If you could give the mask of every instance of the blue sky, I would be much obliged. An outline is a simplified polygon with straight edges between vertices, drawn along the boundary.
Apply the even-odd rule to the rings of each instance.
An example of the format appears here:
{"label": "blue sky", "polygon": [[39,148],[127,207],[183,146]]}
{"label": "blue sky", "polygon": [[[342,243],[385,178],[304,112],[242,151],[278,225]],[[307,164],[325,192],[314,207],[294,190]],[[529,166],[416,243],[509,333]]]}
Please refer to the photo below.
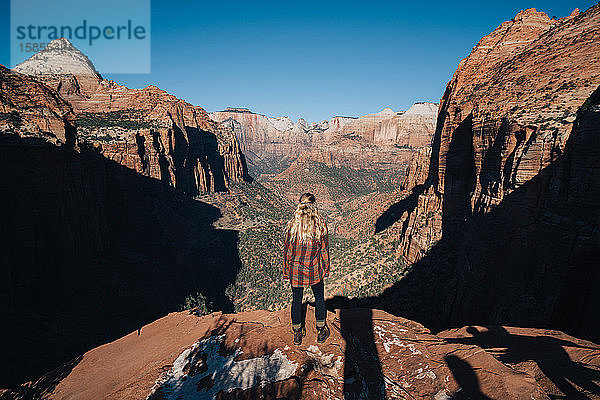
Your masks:
{"label": "blue sky", "polygon": [[[522,9],[533,7],[551,16],[564,17],[576,7],[585,10],[596,3],[588,0],[562,1],[509,0],[500,2],[445,1],[382,2],[244,1],[169,1],[153,0],[151,10],[151,74],[103,74],[107,78],[130,87],[142,87],[153,84],[208,111],[221,110],[228,106],[247,107],[256,112],[274,116],[303,117],[310,121],[319,121],[335,115],[356,116],[378,111],[388,106],[395,110],[407,109],[414,101],[439,101],[445,87],[461,59],[467,56],[478,40]],[[9,41],[9,1],[2,0],[0,31],[0,63],[10,66]]]}

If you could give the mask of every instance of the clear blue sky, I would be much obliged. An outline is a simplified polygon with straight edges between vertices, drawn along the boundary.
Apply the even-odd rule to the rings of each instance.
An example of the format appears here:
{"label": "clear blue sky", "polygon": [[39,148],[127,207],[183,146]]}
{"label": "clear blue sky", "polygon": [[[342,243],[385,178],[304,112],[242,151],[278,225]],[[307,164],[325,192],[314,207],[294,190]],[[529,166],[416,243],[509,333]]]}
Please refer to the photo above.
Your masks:
{"label": "clear blue sky", "polygon": [[[415,101],[439,101],[445,87],[461,59],[467,56],[478,40],[522,9],[533,7],[551,16],[564,17],[577,7],[583,11],[597,2],[586,0],[561,1],[509,0],[501,2],[443,1],[382,2],[244,1],[174,1],[152,0],[151,21],[151,74],[104,74],[108,78],[131,87],[142,87],[153,84],[208,111],[221,110],[228,106],[246,107],[263,114],[319,121],[335,115],[361,115],[379,110],[388,106],[395,110],[405,110]],[[3,0],[0,15],[0,64],[9,65],[9,2]]]}

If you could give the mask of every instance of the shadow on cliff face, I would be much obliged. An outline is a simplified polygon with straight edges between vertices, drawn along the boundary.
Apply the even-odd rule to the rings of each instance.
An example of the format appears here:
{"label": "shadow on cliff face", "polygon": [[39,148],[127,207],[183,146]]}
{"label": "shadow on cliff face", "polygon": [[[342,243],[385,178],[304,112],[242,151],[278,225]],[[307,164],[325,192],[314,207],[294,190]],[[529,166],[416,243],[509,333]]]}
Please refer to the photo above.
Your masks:
{"label": "shadow on cliff face", "polygon": [[[422,259],[411,266],[406,276],[379,296],[360,299],[329,301],[329,307],[374,307],[421,322],[435,331],[450,327],[474,324],[497,324],[556,328],[580,337],[600,342],[600,320],[596,317],[600,305],[600,271],[597,267],[600,245],[600,87],[581,107],[563,153],[534,177],[506,195],[501,203],[487,213],[470,212],[470,194],[476,178],[470,136],[471,115],[467,117],[454,133],[449,147],[444,175],[443,237]],[[438,168],[432,168],[425,186],[435,185]],[[431,165],[437,165],[439,142],[439,137],[435,139]],[[514,135],[524,135],[518,130]]]}
{"label": "shadow on cliff face", "polygon": [[[598,264],[600,244],[600,93],[599,87],[580,109],[564,152],[534,177],[504,197],[503,201],[488,213],[471,212],[470,197],[476,179],[472,145],[472,115],[468,116],[453,133],[448,149],[444,174],[443,237],[422,259],[412,265],[404,278],[378,296],[355,299],[336,297],[327,301],[328,309],[358,307],[378,308],[419,322],[436,332],[454,326],[493,324],[556,328],[577,336],[600,342],[600,319],[596,316],[600,305],[600,271]],[[587,398],[571,385],[569,381],[594,394],[599,394],[598,372],[570,363],[559,344],[542,338],[527,340],[504,334],[492,347],[508,347],[506,362],[533,360],[559,390],[570,398]],[[470,366],[455,358],[447,358],[446,362],[465,395],[480,398],[479,384]],[[439,145],[439,131],[434,141],[429,175],[423,187],[416,188],[404,201],[391,207],[411,212],[418,202],[413,193],[424,193],[437,182]],[[401,214],[394,208],[382,216],[383,229],[396,221]],[[547,362],[532,353],[542,348],[553,353],[553,361]],[[466,342],[485,347],[485,335],[481,334]],[[491,168],[496,157],[491,153],[486,161],[486,168]],[[517,142],[525,140],[523,132],[517,131]],[[562,367],[555,367],[552,362],[558,362]]]}
{"label": "shadow on cliff face", "polygon": [[388,228],[401,218],[402,215],[406,212],[410,214],[417,206],[418,198],[424,192],[426,185],[422,184],[413,187],[410,194],[401,200],[392,205],[377,218],[375,226],[375,233],[378,233]]}
{"label": "shadow on cliff face", "polygon": [[[175,186],[184,193],[193,196],[200,194],[203,179],[206,187],[216,192],[227,190],[227,178],[223,172],[225,168],[225,160],[219,149],[217,136],[212,132],[189,126],[184,126],[185,134],[179,126],[174,123],[173,130],[175,145],[173,151],[173,156],[175,179]],[[251,183],[253,179],[248,173],[245,156],[241,154],[242,169],[244,174],[243,180]],[[161,166],[161,175],[163,182],[165,179],[165,173]]]}
{"label": "shadow on cliff face", "polygon": [[201,291],[215,308],[227,312],[234,309],[225,295],[225,288],[234,281],[240,265],[237,248],[237,232],[213,228],[212,223],[221,215],[215,207],[190,199],[162,182],[141,175],[101,156],[95,150],[84,148],[78,153],[66,147],[55,147],[40,139],[23,139],[3,134],[0,138],[0,318],[2,322],[0,333],[2,364],[0,372],[0,387],[13,386],[42,374],[90,349],[131,332],[171,311],[177,311],[188,295]]}

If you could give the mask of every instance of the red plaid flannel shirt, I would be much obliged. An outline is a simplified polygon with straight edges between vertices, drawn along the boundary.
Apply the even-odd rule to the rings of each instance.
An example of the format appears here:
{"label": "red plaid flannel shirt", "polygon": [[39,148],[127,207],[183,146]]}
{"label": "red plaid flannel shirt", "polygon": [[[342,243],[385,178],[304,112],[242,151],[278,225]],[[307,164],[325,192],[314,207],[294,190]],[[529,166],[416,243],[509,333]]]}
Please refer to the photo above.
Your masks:
{"label": "red plaid flannel shirt", "polygon": [[317,283],[329,275],[330,265],[328,239],[328,232],[325,226],[325,231],[320,240],[309,241],[308,243],[302,243],[296,238],[291,238],[289,232],[286,232],[283,253],[283,278],[290,280],[292,286],[297,287],[307,287]]}

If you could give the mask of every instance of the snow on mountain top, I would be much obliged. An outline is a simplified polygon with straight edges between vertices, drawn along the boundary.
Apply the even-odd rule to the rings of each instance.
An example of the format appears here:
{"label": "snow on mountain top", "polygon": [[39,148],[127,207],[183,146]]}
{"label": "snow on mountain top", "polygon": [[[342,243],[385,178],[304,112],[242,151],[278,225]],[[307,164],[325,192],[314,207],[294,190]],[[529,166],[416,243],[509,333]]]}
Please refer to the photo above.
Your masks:
{"label": "snow on mountain top", "polygon": [[14,67],[13,70],[17,72],[29,75],[60,74],[68,74],[80,76],[89,76],[100,77],[91,61],[80,51],[76,48],[65,38],[58,38],[49,43],[44,49],[30,57],[30,58]]}

